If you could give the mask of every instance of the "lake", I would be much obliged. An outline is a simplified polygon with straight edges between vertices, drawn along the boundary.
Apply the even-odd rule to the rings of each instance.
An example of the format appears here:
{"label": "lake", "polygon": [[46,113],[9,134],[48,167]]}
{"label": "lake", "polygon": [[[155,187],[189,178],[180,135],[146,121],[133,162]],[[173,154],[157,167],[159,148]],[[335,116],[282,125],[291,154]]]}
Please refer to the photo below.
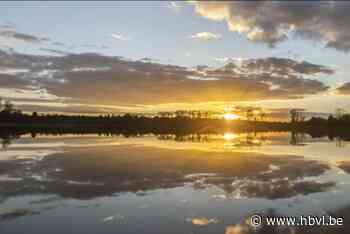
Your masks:
{"label": "lake", "polygon": [[[256,213],[286,216],[334,214],[346,218],[350,218],[350,145],[341,139],[313,138],[305,134],[284,132],[258,133],[241,133],[228,132],[221,134],[198,134],[178,136],[172,135],[109,136],[105,135],[23,135],[19,138],[3,139],[3,146],[0,152],[0,234],[51,234],[74,233],[90,234],[141,233],[150,234],[165,233],[169,234],[214,233],[233,234],[248,233],[307,233],[300,229],[293,227],[287,227],[272,231],[254,230],[247,226],[248,217]],[[348,224],[342,227],[318,227],[308,228],[308,233],[350,233]]]}

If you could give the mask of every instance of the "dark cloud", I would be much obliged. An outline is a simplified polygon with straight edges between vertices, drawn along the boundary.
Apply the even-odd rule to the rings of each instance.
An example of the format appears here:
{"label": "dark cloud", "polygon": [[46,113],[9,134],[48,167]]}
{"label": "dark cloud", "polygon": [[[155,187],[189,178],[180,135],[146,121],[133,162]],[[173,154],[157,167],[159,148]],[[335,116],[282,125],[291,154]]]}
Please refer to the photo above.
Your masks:
{"label": "dark cloud", "polygon": [[51,45],[58,46],[66,46],[64,43],[56,41],[55,41],[51,43],[53,44]]}
{"label": "dark cloud", "polygon": [[349,11],[350,7],[350,3],[346,1],[282,1],[229,1],[219,2],[197,1],[195,9],[198,14],[213,20],[226,20],[230,31],[244,33],[249,40],[253,41],[266,43],[273,47],[278,43],[293,37],[297,37],[322,42],[327,47],[342,51],[350,51],[350,30],[348,26],[350,19]]}
{"label": "dark cloud", "polygon": [[0,87],[3,88],[20,88],[25,86],[30,85],[30,82],[26,80],[19,78],[13,75],[5,74],[1,74],[1,69],[0,72]]}
{"label": "dark cloud", "polygon": [[[42,113],[50,113],[54,112],[56,113],[77,114],[94,114],[94,115],[103,113],[107,113],[120,114],[124,113],[126,112],[121,109],[123,108],[117,109],[118,108],[101,107],[97,106],[79,105],[70,104],[64,105],[57,105],[57,103],[52,103],[56,105],[50,105],[50,102],[45,103],[48,105],[35,105],[35,100],[31,100],[28,102],[28,100],[23,100],[21,101],[26,101],[28,103],[22,104],[17,104],[16,107],[26,112],[34,112],[34,111]],[[34,101],[34,103],[29,102]],[[30,103],[32,104],[27,104]]]}
{"label": "dark cloud", "polygon": [[49,52],[50,53],[60,55],[68,55],[73,53],[70,52],[61,50],[46,48],[40,48],[41,51]]}
{"label": "dark cloud", "polygon": [[0,31],[0,37],[3,37],[11,40],[12,39],[13,39],[25,42],[34,43],[38,43],[51,40],[49,38],[39,37],[33,35],[22,33],[21,33],[14,31],[10,30]]}
{"label": "dark cloud", "polygon": [[94,53],[72,54],[65,54],[60,51],[42,48],[43,50],[61,53],[62,56],[48,56],[28,55],[16,53],[10,54],[0,50],[0,67],[15,69],[28,69],[28,72],[15,74],[17,79],[33,83],[44,89],[49,93],[59,97],[67,97],[80,103],[99,104],[151,104],[214,101],[250,101],[266,99],[284,99],[301,98],[306,95],[319,93],[329,89],[322,82],[312,79],[305,79],[304,75],[312,76],[322,74],[332,74],[333,70],[323,66],[305,62],[298,62],[293,60],[278,58],[252,59],[244,61],[240,64],[230,63],[218,69],[212,69],[202,66],[195,70],[173,65],[161,64],[145,59],[138,61],[133,61],[118,57],[106,56]]}
{"label": "dark cloud", "polygon": [[3,221],[16,219],[24,216],[28,216],[39,215],[40,213],[40,212],[29,209],[14,209],[16,210],[12,210],[4,212],[0,214],[0,221]]}
{"label": "dark cloud", "polygon": [[[101,147],[78,148],[48,156],[38,161],[34,159],[15,160],[0,160],[0,175],[6,175],[11,178],[22,178],[22,180],[0,181],[0,190],[4,197],[9,197],[34,194],[38,193],[56,195],[81,199],[87,199],[124,192],[150,191],[156,189],[171,188],[190,184],[198,189],[214,186],[221,188],[229,195],[240,191],[245,197],[253,197],[274,199],[292,197],[300,195],[326,191],[334,185],[333,183],[306,182],[301,180],[307,177],[314,176],[320,176],[330,169],[328,165],[299,157],[287,157],[283,155],[277,155],[271,156],[254,153],[246,153],[232,152],[228,153],[218,152],[208,152],[197,150],[177,150],[148,147],[136,147],[130,152],[130,147],[121,145],[117,147],[105,145]],[[273,164],[277,169],[269,171]],[[41,180],[36,180],[34,176],[41,176]],[[123,157],[115,157],[115,155],[126,155]],[[148,167],[144,166],[145,162],[149,162]],[[96,170],[100,171],[96,177]],[[236,160],[231,160],[233,155]],[[29,162],[32,166],[28,169]],[[38,154],[34,150],[33,155]]]}
{"label": "dark cloud", "polygon": [[349,95],[350,93],[350,82],[347,82],[345,83],[336,89],[337,93],[340,94],[345,95]]}
{"label": "dark cloud", "polygon": [[350,174],[350,162],[348,161],[343,161],[338,163],[338,167],[345,171],[346,173]]}
{"label": "dark cloud", "polygon": [[329,89],[323,83],[317,80],[303,78],[304,75],[312,76],[314,75],[325,74],[329,75],[334,73],[334,70],[324,66],[310,63],[305,61],[300,62],[290,59],[270,57],[271,58],[257,59],[252,59],[236,62],[231,62],[220,68],[211,71],[207,71],[208,75],[230,79],[244,78],[254,80],[268,85],[271,93],[280,94],[288,98],[297,98],[306,94],[315,94]]}
{"label": "dark cloud", "polygon": [[311,193],[320,192],[326,191],[335,186],[335,183],[331,182],[322,183],[314,181],[292,181],[284,179],[279,180],[275,180],[266,182],[258,181],[253,181],[245,180],[233,182],[233,183],[237,188],[235,192],[240,194],[241,196],[250,198],[253,197],[271,199],[271,200],[291,197],[299,195],[307,195]]}
{"label": "dark cloud", "polygon": [[88,48],[103,49],[108,49],[109,47],[105,45],[101,45],[91,44],[84,44],[80,46],[83,47]]}
{"label": "dark cloud", "polygon": [[259,74],[266,73],[278,75],[282,76],[301,75],[308,75],[327,74],[329,75],[334,74],[334,70],[328,67],[311,63],[304,61],[300,62],[292,59],[273,57],[266,58],[241,60],[227,59],[228,63],[224,66],[219,69],[213,71],[215,72],[225,74],[225,73],[229,74],[234,72],[238,74],[243,75],[247,73],[253,74]]}
{"label": "dark cloud", "polygon": [[[54,46],[55,45],[60,42],[55,42],[50,39],[51,38],[46,37],[42,37],[34,35],[28,33],[18,32],[16,28],[16,25],[10,22],[5,22],[7,23],[0,24],[0,38],[11,43],[11,42],[15,41],[19,42],[32,43],[42,43],[51,41]],[[6,44],[6,42],[2,44]]]}
{"label": "dark cloud", "polygon": [[144,57],[138,60],[138,61],[146,63],[159,63],[159,60],[152,58],[148,57]]}
{"label": "dark cloud", "polygon": [[327,67],[320,65],[310,63],[305,61],[299,62],[291,59],[281,58],[270,57],[265,59],[251,59],[246,61],[243,65],[244,68],[249,69],[266,71],[283,75],[292,73],[292,72],[301,74],[312,75],[323,73],[328,74],[333,74],[334,72],[333,70]]}
{"label": "dark cloud", "polygon": [[14,28],[16,26],[14,24],[10,22],[7,22],[3,24],[0,24],[0,29],[3,30],[9,30]]}

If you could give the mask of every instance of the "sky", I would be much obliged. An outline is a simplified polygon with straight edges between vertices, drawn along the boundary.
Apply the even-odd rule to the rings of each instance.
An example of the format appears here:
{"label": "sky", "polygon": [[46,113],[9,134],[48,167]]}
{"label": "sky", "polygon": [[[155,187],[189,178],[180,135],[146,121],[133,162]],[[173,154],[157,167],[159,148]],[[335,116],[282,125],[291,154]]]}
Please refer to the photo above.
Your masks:
{"label": "sky", "polygon": [[344,2],[313,1],[281,2],[272,1],[208,2],[185,1],[169,2],[164,1],[146,2],[27,2],[0,2],[0,97],[11,100],[22,110],[29,111],[97,114],[102,113],[151,112],[185,109],[220,110],[236,105],[260,106],[274,112],[282,112],[292,108],[304,108],[310,112],[332,113],[337,108],[350,109],[350,63],[349,59],[350,43],[349,15],[350,3]]}

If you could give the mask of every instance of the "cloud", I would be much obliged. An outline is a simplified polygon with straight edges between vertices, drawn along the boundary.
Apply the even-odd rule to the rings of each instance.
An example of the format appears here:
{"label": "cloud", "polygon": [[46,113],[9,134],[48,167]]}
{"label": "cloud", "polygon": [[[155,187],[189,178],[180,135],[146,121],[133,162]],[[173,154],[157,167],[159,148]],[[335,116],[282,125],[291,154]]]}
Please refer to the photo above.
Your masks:
{"label": "cloud", "polygon": [[23,99],[42,100],[62,100],[65,98],[61,98],[49,93],[46,89],[41,88],[37,89],[23,89],[17,88],[19,89],[11,88],[0,88],[0,92],[1,96],[7,99]]}
{"label": "cloud", "polygon": [[281,76],[295,76],[299,74],[306,75],[326,74],[330,75],[335,73],[334,69],[321,65],[315,64],[305,61],[298,61],[291,59],[286,58],[270,57],[265,58],[253,59],[231,58],[226,57],[224,58],[215,58],[214,60],[226,64],[222,67],[213,71],[215,73],[225,74],[225,71],[229,75],[236,74],[240,75],[251,74],[261,74],[268,73],[274,76],[280,75]]}
{"label": "cloud", "polygon": [[228,63],[233,62],[231,63],[241,62],[242,60],[242,58],[233,58],[227,57],[224,57],[220,58],[214,58],[213,60],[219,63]]}
{"label": "cloud", "polygon": [[139,61],[147,63],[157,63],[158,61],[159,60],[148,57],[144,57],[139,60]]}
{"label": "cloud", "polygon": [[226,63],[231,59],[227,57],[222,57],[224,58],[214,58],[213,60],[220,63]]}
{"label": "cloud", "polygon": [[53,44],[51,45],[58,46],[66,46],[64,43],[56,41],[55,41],[51,43]]}
{"label": "cloud", "polygon": [[1,37],[5,39],[13,40],[30,43],[39,43],[51,40],[49,38],[39,37],[32,35],[18,32],[10,30],[0,31],[0,37]]}
{"label": "cloud", "polygon": [[174,1],[170,1],[167,6],[171,9],[176,12],[180,12],[181,11],[183,6],[179,4],[180,3]]}
{"label": "cloud", "polygon": [[91,44],[84,44],[80,46],[83,47],[88,48],[103,49],[108,49],[109,47],[105,45],[101,45]]}
{"label": "cloud", "polygon": [[341,95],[350,95],[350,82],[347,82],[345,83],[337,88],[336,87],[336,92]]}
{"label": "cloud", "polygon": [[[28,85],[30,85],[30,82],[20,78],[17,76],[9,74],[5,74],[0,71],[0,87],[3,88],[22,88]],[[15,74],[18,75],[18,74],[19,73]]]}
{"label": "cloud", "polygon": [[9,49],[9,51],[13,50],[13,46],[18,43],[39,44],[51,41],[51,39],[47,37],[42,37],[34,35],[28,33],[18,32],[16,29],[16,25],[10,22],[5,22],[7,23],[0,24],[0,47]]}
{"label": "cloud", "polygon": [[7,21],[8,22],[5,22],[1,24],[0,25],[0,30],[11,30],[9,29],[13,30],[15,28],[15,24],[11,22]]}
{"label": "cloud", "polygon": [[[292,197],[325,191],[333,185],[333,183],[321,183],[310,180],[302,180],[306,177],[321,175],[330,169],[329,165],[312,160],[306,160],[302,157],[289,157],[274,155],[264,155],[255,153],[229,152],[214,152],[220,150],[211,148],[193,153],[193,144],[191,148],[185,147],[180,151],[178,147],[173,148],[167,141],[145,141],[141,143],[136,139],[128,141],[118,141],[119,148],[111,145],[116,142],[112,139],[106,142],[92,143],[95,145],[104,146],[104,154],[94,153],[88,143],[76,141],[66,146],[79,147],[79,150],[73,150],[68,153],[55,150],[43,150],[25,151],[27,160],[35,160],[35,164],[31,168],[17,157],[17,152],[10,150],[2,153],[2,159],[0,163],[1,172],[8,176],[0,182],[2,193],[14,196],[22,196],[36,193],[56,195],[61,198],[68,197],[79,199],[88,199],[121,193],[171,188],[187,185],[193,185],[195,189],[199,179],[204,185],[213,187],[224,192],[227,197],[235,197],[242,186],[243,195],[247,197],[267,198],[271,199]],[[184,220],[194,225],[214,225],[220,221],[214,217],[196,217],[192,216]],[[128,148],[122,147],[125,143],[130,145],[130,141],[140,145],[132,150],[134,157],[115,157],[115,155],[122,155],[128,153]],[[21,183],[13,180],[9,182],[8,178],[22,178]],[[54,159],[45,156],[56,153],[60,155]],[[280,168],[269,173],[265,173],[272,168]],[[44,175],[38,180],[34,180],[36,175]],[[179,158],[179,152],[188,156]],[[99,177],[96,176],[95,170],[99,170]],[[144,166],[145,162],[149,162],[148,167]],[[209,139],[218,140],[209,136]],[[190,161],[192,166],[187,166]],[[54,170],[61,167],[60,171]],[[168,173],[175,171],[180,173]],[[123,186],[112,186],[116,184]],[[232,156],[236,156],[234,161]],[[49,142],[41,142],[45,144]],[[148,180],[144,180],[147,176]]]}
{"label": "cloud", "polygon": [[211,218],[209,219],[205,217],[200,217],[196,218],[190,218],[186,219],[187,222],[191,222],[194,225],[200,226],[204,226],[210,224],[215,224],[219,223],[219,220],[216,218]]}
{"label": "cloud", "polygon": [[190,38],[195,39],[208,40],[217,39],[221,38],[221,35],[220,34],[216,34],[211,32],[200,32],[189,36]]}
{"label": "cloud", "polygon": [[314,64],[306,61],[299,62],[291,59],[271,57],[260,59],[249,59],[242,62],[242,67],[246,69],[257,71],[269,72],[273,73],[282,74],[282,75],[291,73],[298,74],[313,75],[322,73],[327,74],[333,74],[334,70],[328,67],[321,65]]}
{"label": "cloud", "polygon": [[287,1],[229,1],[219,2],[197,1],[195,7],[195,11],[200,15],[209,19],[217,21],[226,21],[230,31],[243,34],[251,41],[265,43],[272,47],[285,40],[295,37],[321,42],[326,47],[347,52],[350,50],[350,30],[347,23],[350,22],[350,16],[348,13],[350,9],[350,3],[345,1],[329,1],[320,3],[316,1],[295,2]]}
{"label": "cloud", "polygon": [[244,78],[248,80],[254,80],[260,83],[262,83],[268,86],[271,93],[275,92],[275,94],[282,93],[285,98],[299,98],[304,95],[309,94],[316,94],[325,91],[329,88],[317,80],[303,78],[303,75],[312,76],[323,74],[331,75],[335,71],[322,65],[313,64],[305,61],[300,62],[290,59],[271,57],[268,58],[258,59],[247,59],[245,60],[228,58],[224,60],[229,61],[222,68],[206,71],[206,75],[210,77],[215,77],[223,79],[233,79]]}
{"label": "cloud", "polygon": [[[185,67],[166,64],[161,64],[147,58],[135,61],[122,58],[93,53],[69,54],[58,56],[26,55],[18,53],[7,53],[0,50],[0,66],[3,72],[0,84],[10,90],[14,88],[22,90],[32,90],[27,92],[22,92],[19,96],[23,99],[26,95],[31,99],[47,97],[57,99],[65,99],[71,102],[94,105],[159,105],[173,103],[191,103],[248,101],[301,98],[326,91],[328,87],[316,79],[309,79],[322,74],[331,75],[334,71],[327,67],[309,62],[299,62],[291,59],[275,58],[247,59],[228,63],[218,68],[213,68],[201,66],[195,69],[190,69]],[[34,90],[45,90],[45,95],[39,92]]]}
{"label": "cloud", "polygon": [[111,36],[115,39],[123,41],[127,41],[132,39],[130,38],[126,37],[120,34],[112,34]]}
{"label": "cloud", "polygon": [[40,48],[39,50],[51,53],[51,54],[64,55],[68,55],[73,53],[70,52],[61,50],[46,48]]}
{"label": "cloud", "polygon": [[[47,113],[54,112],[74,114],[91,114],[108,113],[121,114],[126,109],[121,108],[103,107],[96,105],[84,105],[80,104],[70,103],[55,102],[50,100],[40,100],[41,102],[36,101],[38,100],[23,99],[25,100],[16,99],[16,106],[23,111],[30,112],[36,111],[37,112],[43,112]],[[48,101],[44,103],[43,101]]]}
{"label": "cloud", "polygon": [[28,69],[14,68],[0,68],[0,74],[9,75],[15,76],[16,75],[29,72],[29,70]]}

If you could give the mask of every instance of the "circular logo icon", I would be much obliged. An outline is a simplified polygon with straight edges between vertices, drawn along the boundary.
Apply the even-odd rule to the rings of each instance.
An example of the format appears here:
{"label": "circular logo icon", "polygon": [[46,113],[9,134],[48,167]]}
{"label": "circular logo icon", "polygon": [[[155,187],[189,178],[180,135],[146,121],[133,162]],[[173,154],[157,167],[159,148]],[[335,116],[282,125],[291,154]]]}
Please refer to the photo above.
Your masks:
{"label": "circular logo icon", "polygon": [[257,214],[255,214],[251,216],[249,221],[251,226],[255,229],[260,228],[262,224],[262,219],[261,215]]}

